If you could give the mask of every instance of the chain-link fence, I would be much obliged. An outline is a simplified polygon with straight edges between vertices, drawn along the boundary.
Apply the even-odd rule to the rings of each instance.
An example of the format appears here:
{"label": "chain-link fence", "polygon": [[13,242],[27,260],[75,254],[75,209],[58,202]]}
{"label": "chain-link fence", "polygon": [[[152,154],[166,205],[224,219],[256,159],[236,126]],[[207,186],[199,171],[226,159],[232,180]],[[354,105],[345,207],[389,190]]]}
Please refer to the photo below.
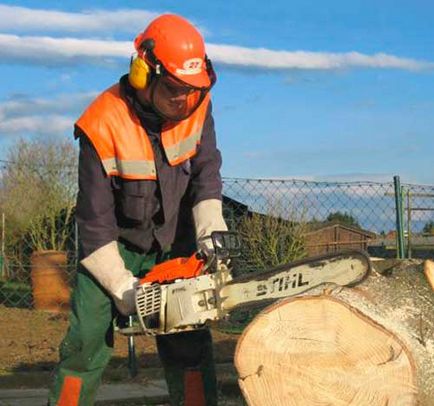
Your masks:
{"label": "chain-link fence", "polygon": [[[365,230],[381,235],[396,230],[395,194],[393,181],[384,183],[372,182],[317,182],[287,179],[281,180],[265,179],[241,179],[227,178],[224,182],[224,195],[228,198],[233,200],[233,206],[240,211],[247,210],[264,214],[275,213],[289,220],[292,216],[311,222],[325,222],[327,218],[341,220],[345,224],[358,226]],[[407,195],[411,200],[411,209],[415,212],[419,208],[434,210],[434,186],[402,184],[402,195],[407,210]],[[411,227],[415,233],[421,233],[426,224],[434,221],[434,211],[422,210],[413,214],[411,220]],[[338,215],[347,213],[347,219]],[[340,213],[336,216],[330,216],[336,213]]]}
{"label": "chain-link fence", "polygon": [[[365,248],[374,256],[396,256],[397,225],[396,196],[402,203],[401,216],[407,256],[434,256],[434,186],[403,184],[397,193],[394,183],[354,182],[348,183],[316,182],[286,179],[282,180],[246,179],[224,178],[224,214],[230,229],[238,231],[249,248],[245,253],[244,260],[240,265],[246,268],[266,267],[304,256],[345,248]],[[64,255],[51,256],[54,250],[46,250],[41,253],[28,229],[19,236],[9,228],[17,226],[17,220],[1,214],[0,303],[10,306],[32,307],[36,298],[35,289],[44,284],[44,274],[48,278],[55,267],[62,269],[63,289],[62,297],[66,297],[68,288],[73,279],[76,266],[78,241],[75,224],[68,206],[40,224],[43,230],[49,229],[49,233],[40,235],[40,238],[54,238],[61,233]],[[32,269],[44,270],[37,279]],[[52,247],[60,246],[54,240]],[[33,199],[24,195],[22,199]]]}
{"label": "chain-link fence", "polygon": [[[28,235],[23,235],[22,240],[17,242],[12,246],[4,242],[0,261],[0,304],[14,307],[31,308],[38,302],[37,306],[49,310],[57,311],[63,308],[67,310],[70,293],[70,288],[73,284],[76,267],[78,247],[77,234],[75,230],[75,223],[71,220],[70,224],[61,226],[67,228],[69,233],[65,240],[64,250],[36,250]],[[7,217],[2,214],[2,229],[8,228]]]}
{"label": "chain-link fence", "polygon": [[[283,180],[245,179],[225,179],[224,189],[225,201],[225,215],[230,226],[240,232],[248,246],[252,246],[252,240],[256,242],[253,250],[248,250],[248,254],[256,266],[270,266],[303,256],[312,255],[349,248],[366,249],[372,256],[387,257],[434,257],[434,186],[405,184],[399,185],[392,181],[383,183],[373,182],[316,182],[287,179]],[[400,233],[403,240],[404,251],[400,256],[396,249]],[[398,200],[400,204],[399,216],[401,233],[397,232],[397,204]],[[282,242],[284,247],[291,246],[292,252],[282,248]],[[274,241],[274,247],[269,246],[269,241]],[[280,255],[273,255],[277,248]]]}

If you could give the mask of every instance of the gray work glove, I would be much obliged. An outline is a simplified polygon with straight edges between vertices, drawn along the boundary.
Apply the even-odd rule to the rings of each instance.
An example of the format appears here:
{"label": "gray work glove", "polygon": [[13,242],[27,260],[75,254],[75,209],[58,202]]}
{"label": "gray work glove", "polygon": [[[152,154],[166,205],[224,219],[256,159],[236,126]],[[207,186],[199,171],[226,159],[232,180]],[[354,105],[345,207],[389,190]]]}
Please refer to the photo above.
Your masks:
{"label": "gray work glove", "polygon": [[119,252],[117,241],[113,241],[96,250],[90,255],[82,260],[81,263],[97,280],[107,291],[113,299],[116,306],[120,313],[126,316],[136,312],[135,301],[135,293],[139,280],[130,271],[125,268],[124,262]]}

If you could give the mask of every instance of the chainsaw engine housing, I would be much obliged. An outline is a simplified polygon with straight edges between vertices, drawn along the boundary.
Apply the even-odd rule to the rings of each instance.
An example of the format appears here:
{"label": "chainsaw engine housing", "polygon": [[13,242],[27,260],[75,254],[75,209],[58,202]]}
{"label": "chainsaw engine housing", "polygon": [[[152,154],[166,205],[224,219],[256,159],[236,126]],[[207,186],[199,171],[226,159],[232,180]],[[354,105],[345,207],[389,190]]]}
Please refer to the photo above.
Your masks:
{"label": "chainsaw engine housing", "polygon": [[221,281],[221,273],[203,275],[195,278],[175,281],[174,283],[161,285],[156,283],[152,284],[146,283],[138,287],[136,293],[136,305],[139,321],[145,333],[150,335],[165,334],[198,329],[208,321],[218,319],[223,316],[218,292]]}

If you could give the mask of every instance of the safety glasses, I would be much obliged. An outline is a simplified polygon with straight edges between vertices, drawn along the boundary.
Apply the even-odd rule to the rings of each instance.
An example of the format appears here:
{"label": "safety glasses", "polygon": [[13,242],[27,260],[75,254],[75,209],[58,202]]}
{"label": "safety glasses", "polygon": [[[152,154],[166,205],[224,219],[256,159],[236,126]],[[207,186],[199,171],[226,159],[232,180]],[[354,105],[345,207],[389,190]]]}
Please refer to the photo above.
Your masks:
{"label": "safety glasses", "polygon": [[216,81],[216,75],[209,59],[205,56],[205,68],[210,80],[210,85],[206,87],[196,87],[184,82],[167,70],[161,62],[155,56],[151,50],[146,50],[146,57],[155,69],[155,74],[152,80],[151,87],[151,101],[154,108],[160,116],[170,121],[180,121],[189,117],[200,105],[209,91],[214,85]]}

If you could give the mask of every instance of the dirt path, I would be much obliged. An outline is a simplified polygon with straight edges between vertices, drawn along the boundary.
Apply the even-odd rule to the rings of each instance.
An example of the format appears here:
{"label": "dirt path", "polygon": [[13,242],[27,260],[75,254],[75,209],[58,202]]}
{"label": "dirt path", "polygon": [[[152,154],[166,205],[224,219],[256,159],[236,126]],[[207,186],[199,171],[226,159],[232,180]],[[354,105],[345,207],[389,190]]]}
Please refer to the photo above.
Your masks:
{"label": "dirt path", "polygon": [[[0,374],[3,375],[14,372],[51,371],[58,359],[58,347],[68,327],[67,314],[54,314],[38,311],[0,306],[0,324],[1,328],[0,343]],[[136,351],[139,367],[158,368],[160,364],[156,351],[155,341],[153,337],[137,336],[135,339]],[[228,363],[232,362],[234,350],[238,336],[213,331],[216,361],[218,363]],[[128,350],[126,337],[116,333],[114,355],[110,365],[113,373],[127,366],[127,360]]]}

